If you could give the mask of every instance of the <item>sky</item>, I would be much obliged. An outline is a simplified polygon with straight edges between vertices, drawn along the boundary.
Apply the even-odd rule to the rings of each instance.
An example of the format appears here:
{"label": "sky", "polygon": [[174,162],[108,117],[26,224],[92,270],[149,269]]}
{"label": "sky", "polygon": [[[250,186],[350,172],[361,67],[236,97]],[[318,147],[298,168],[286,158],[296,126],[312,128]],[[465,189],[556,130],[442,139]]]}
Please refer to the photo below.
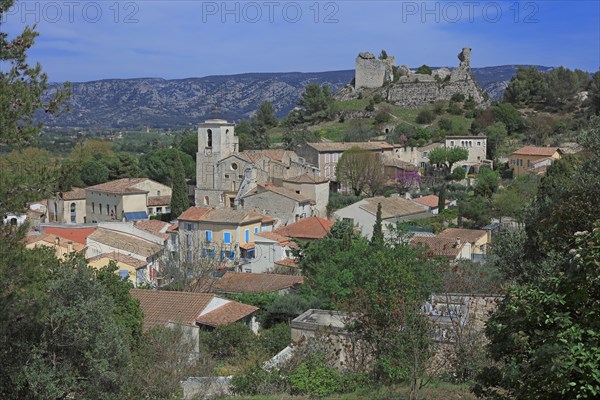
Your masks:
{"label": "sky", "polygon": [[14,36],[26,26],[36,24],[40,35],[29,54],[31,60],[40,62],[50,81],[84,81],[114,78],[156,77],[173,79],[254,72],[309,72],[353,69],[358,52],[369,51],[377,56],[382,49],[396,57],[397,65],[457,66],[458,54],[463,47],[472,48],[471,65],[477,67],[512,64],[529,64],[577,68],[593,72],[600,68],[600,1],[403,1],[399,0],[383,1],[348,0],[330,1],[263,1],[141,0],[133,1],[99,0],[92,1],[58,0],[19,1],[1,17],[0,30]]}

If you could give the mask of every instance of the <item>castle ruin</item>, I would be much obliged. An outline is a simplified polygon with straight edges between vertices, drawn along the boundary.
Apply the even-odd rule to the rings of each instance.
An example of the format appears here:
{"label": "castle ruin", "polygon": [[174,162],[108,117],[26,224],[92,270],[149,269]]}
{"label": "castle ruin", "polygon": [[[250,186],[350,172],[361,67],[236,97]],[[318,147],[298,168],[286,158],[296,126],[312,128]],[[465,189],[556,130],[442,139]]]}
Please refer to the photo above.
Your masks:
{"label": "castle ruin", "polygon": [[472,76],[470,64],[471,48],[463,48],[458,56],[460,63],[458,67],[452,69],[442,68],[435,70],[430,74],[422,74],[411,70],[405,65],[396,67],[394,57],[379,59],[369,52],[361,52],[356,59],[354,90],[343,97],[355,97],[364,90],[373,90],[383,96],[387,102],[406,108],[415,108],[441,100],[450,100],[454,94],[462,94],[467,98],[472,97],[478,107],[484,107],[488,101],[487,97]]}

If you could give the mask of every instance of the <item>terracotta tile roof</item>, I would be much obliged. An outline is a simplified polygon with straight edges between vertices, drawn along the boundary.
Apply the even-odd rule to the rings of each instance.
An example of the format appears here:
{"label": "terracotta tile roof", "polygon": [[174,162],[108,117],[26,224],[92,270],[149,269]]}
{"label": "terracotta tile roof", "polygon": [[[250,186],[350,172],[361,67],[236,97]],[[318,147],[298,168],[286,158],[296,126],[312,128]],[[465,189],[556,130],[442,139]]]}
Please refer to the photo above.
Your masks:
{"label": "terracotta tile roof", "polygon": [[144,315],[143,327],[145,331],[155,326],[164,326],[166,323],[171,322],[194,326],[201,313],[208,305],[214,297],[214,294],[154,290],[131,289],[130,292],[133,297],[140,301],[140,306]]}
{"label": "terracotta tile roof", "polygon": [[401,197],[389,197],[377,196],[379,197],[368,198],[364,200],[365,203],[360,206],[360,208],[374,215],[376,215],[378,203],[381,203],[382,209],[382,218],[385,219],[406,216],[428,212],[421,206]]}
{"label": "terracotta tile roof", "polygon": [[275,219],[269,216],[253,211],[248,211],[249,216],[254,217],[259,217],[263,220],[260,222],[263,224],[271,224],[275,222]]}
{"label": "terracotta tile roof", "polygon": [[312,174],[307,173],[294,177],[289,178],[283,180],[287,182],[300,183],[306,183],[313,184],[324,183],[330,181],[326,178],[323,178],[318,176],[315,174]]}
{"label": "terracotta tile roof", "polygon": [[212,289],[214,292],[229,293],[256,293],[273,292],[284,289],[296,287],[304,283],[304,278],[301,276],[275,274],[251,273],[232,272],[228,271],[219,279],[214,282]]}
{"label": "terracotta tile roof", "polygon": [[253,243],[242,243],[244,244],[240,244],[239,247],[245,250],[249,250],[255,248],[255,244]]}
{"label": "terracotta tile roof", "polygon": [[211,208],[191,207],[184,211],[178,218],[178,220],[189,221],[196,221],[194,222],[200,221],[203,216],[212,210]]}
{"label": "terracotta tile roof", "polygon": [[88,236],[88,240],[93,240],[114,248],[124,250],[124,252],[136,254],[140,256],[148,258],[160,252],[163,248],[163,246],[135,236],[102,228],[98,228],[95,232]]}
{"label": "terracotta tile roof", "polygon": [[50,234],[56,236],[82,244],[86,244],[87,237],[93,233],[98,228],[92,227],[76,228],[65,226],[67,227],[43,226],[43,233]]}
{"label": "terracotta tile roof", "polygon": [[220,209],[215,209],[204,215],[200,220],[202,221],[220,223],[233,223],[240,224],[244,223],[261,221],[264,216],[260,215],[262,214],[255,213],[251,216],[248,210],[236,210],[229,208],[222,208]]}
{"label": "terracotta tile roof", "polygon": [[310,202],[310,200],[299,194],[289,189],[271,184],[265,183],[259,183],[256,188],[247,193],[244,197],[249,197],[267,191],[269,191],[291,199],[299,203],[303,203]]}
{"label": "terracotta tile roof", "polygon": [[105,192],[122,194],[133,193],[147,193],[148,191],[140,189],[134,186],[136,185],[150,179],[144,178],[123,178],[120,179],[104,183],[92,186],[86,188],[86,190],[100,191]]}
{"label": "terracotta tile roof", "polygon": [[138,220],[133,223],[135,227],[139,229],[150,233],[156,236],[166,240],[171,236],[167,233],[172,224],[158,220]]}
{"label": "terracotta tile roof", "polygon": [[278,261],[275,261],[274,264],[283,266],[292,267],[298,267],[298,261],[295,259],[290,258],[286,258]]}
{"label": "terracotta tile roof", "polygon": [[387,142],[375,141],[370,142],[331,142],[309,143],[306,144],[311,147],[320,152],[342,152],[354,147],[369,150],[375,150],[392,149],[395,147]]}
{"label": "terracotta tile roof", "polygon": [[73,187],[71,191],[58,193],[58,196],[64,200],[79,200],[86,199],[86,194],[85,189],[81,188]]}
{"label": "terracotta tile roof", "polygon": [[93,257],[88,259],[88,262],[100,260],[105,259],[111,260],[123,263],[133,267],[137,269],[138,268],[144,267],[148,264],[146,262],[135,258],[125,254],[114,252],[104,253]]}
{"label": "terracotta tile roof", "polygon": [[171,202],[171,196],[149,196],[147,200],[147,206],[169,206]]}
{"label": "terracotta tile roof", "polygon": [[[51,246],[56,245],[56,235],[47,234],[46,232],[42,234],[34,234],[26,236],[25,240],[26,244],[40,243],[40,245]],[[85,250],[85,245],[72,241],[73,251],[80,252]],[[68,244],[69,240],[61,237],[58,245],[62,248],[66,250],[68,249]]]}
{"label": "terracotta tile roof", "polygon": [[474,243],[482,238],[488,234],[486,230],[466,229],[452,228],[447,228],[436,236],[440,238],[445,238],[453,240],[459,238],[463,241]]}
{"label": "terracotta tile roof", "polygon": [[201,324],[213,327],[230,324],[241,320],[251,315],[259,309],[257,307],[233,301],[229,301],[228,303],[199,317],[196,321]]}
{"label": "terracotta tile roof", "polygon": [[[413,199],[412,200],[412,201],[426,206],[432,208],[436,208],[438,207],[439,197],[435,195],[426,195],[428,196],[423,196],[419,198]],[[447,204],[450,202],[447,200],[445,200],[445,204]]]}
{"label": "terracotta tile roof", "polygon": [[280,228],[273,232],[281,235],[293,238],[308,239],[317,239],[325,237],[334,224],[334,222],[318,217],[309,217]]}
{"label": "terracotta tile roof", "polygon": [[512,153],[514,155],[521,155],[542,156],[546,156],[548,157],[553,155],[560,149],[557,147],[543,147],[529,146],[525,146]]}
{"label": "terracotta tile roof", "polygon": [[171,224],[169,228],[167,230],[168,233],[175,232],[177,232],[179,227],[179,224],[177,223],[173,224]]}
{"label": "terracotta tile roof", "polygon": [[260,237],[275,241],[281,245],[281,246],[285,246],[296,247],[296,245],[292,240],[291,238],[275,232],[261,232],[254,235],[259,237],[255,239],[255,241],[260,242]]}
{"label": "terracotta tile roof", "polygon": [[414,236],[409,244],[414,247],[422,245],[428,248],[427,255],[435,257],[444,257],[455,260],[460,253],[462,245],[457,245],[455,239],[442,238],[434,236]]}

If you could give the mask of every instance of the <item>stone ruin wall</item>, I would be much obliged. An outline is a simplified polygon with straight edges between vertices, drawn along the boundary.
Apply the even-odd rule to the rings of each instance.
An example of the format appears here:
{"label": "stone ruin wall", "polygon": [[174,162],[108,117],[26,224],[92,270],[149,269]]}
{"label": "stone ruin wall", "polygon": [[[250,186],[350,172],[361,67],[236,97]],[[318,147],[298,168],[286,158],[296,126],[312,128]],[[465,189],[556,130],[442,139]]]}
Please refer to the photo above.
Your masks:
{"label": "stone ruin wall", "polygon": [[488,102],[484,96],[484,92],[477,84],[471,73],[470,64],[470,48],[464,48],[458,56],[460,62],[459,66],[451,71],[447,68],[441,68],[432,72],[433,75],[417,74],[404,65],[398,68],[402,75],[398,80],[387,86],[384,83],[393,81],[394,56],[384,60],[380,60],[370,53],[360,53],[356,60],[355,83],[355,89],[352,95],[364,88],[382,88],[381,95],[390,103],[407,108],[415,108],[441,100],[450,100],[453,95],[458,93],[462,94],[467,98],[471,96],[479,107],[485,106]]}

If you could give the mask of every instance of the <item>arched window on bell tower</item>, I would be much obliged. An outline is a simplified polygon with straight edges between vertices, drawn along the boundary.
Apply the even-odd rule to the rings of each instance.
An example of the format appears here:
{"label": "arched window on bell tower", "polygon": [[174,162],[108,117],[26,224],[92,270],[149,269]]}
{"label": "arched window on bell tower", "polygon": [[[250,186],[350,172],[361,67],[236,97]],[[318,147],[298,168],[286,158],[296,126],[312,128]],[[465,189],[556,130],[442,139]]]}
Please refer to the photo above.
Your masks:
{"label": "arched window on bell tower", "polygon": [[207,147],[212,148],[212,131],[213,130],[209,129],[207,131]]}

